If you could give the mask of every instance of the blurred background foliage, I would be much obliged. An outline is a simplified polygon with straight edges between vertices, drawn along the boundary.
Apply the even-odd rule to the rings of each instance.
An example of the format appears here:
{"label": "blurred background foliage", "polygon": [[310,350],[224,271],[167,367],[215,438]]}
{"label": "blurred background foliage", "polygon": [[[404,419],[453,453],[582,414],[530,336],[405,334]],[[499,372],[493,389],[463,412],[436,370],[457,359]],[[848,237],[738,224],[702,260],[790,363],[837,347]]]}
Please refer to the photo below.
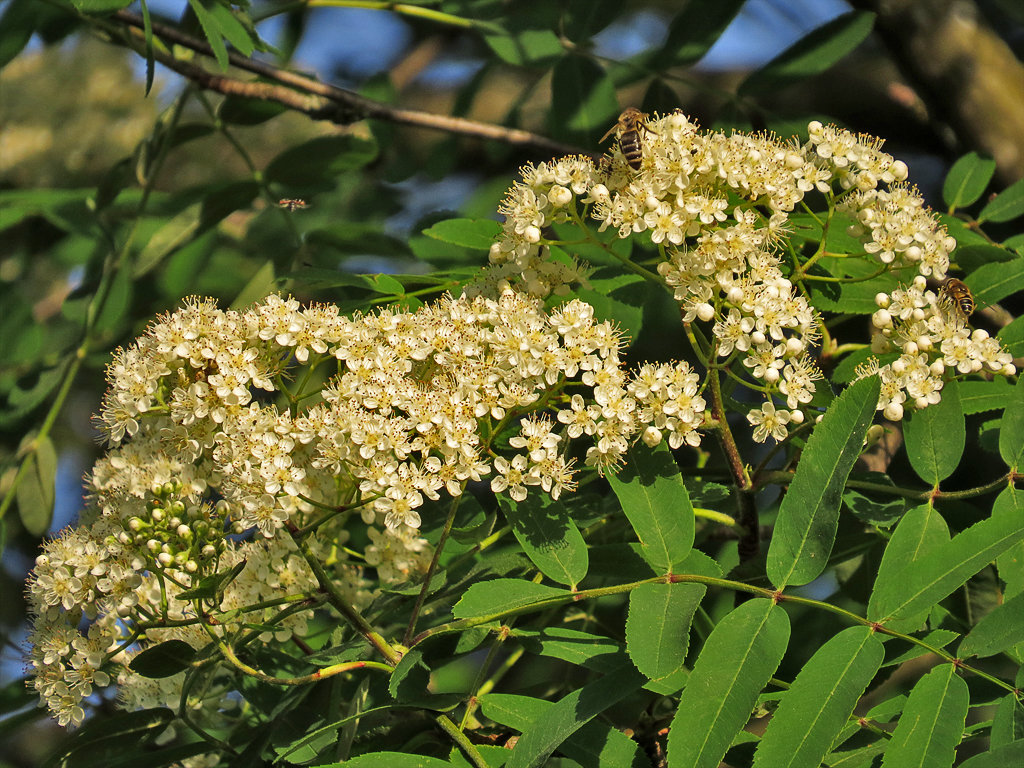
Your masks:
{"label": "blurred background foliage", "polygon": [[[271,290],[289,291],[304,300],[331,300],[349,309],[398,300],[410,305],[453,289],[486,260],[486,240],[453,245],[423,234],[434,222],[451,217],[496,218],[497,206],[520,165],[567,151],[599,153],[598,139],[628,104],[648,111],[681,109],[705,126],[801,134],[811,118],[886,137],[888,151],[909,162],[912,176],[938,208],[941,180],[953,159],[971,150],[995,159],[996,192],[1024,177],[1024,6],[1015,0],[828,0],[711,0],[631,2],[602,0],[438,0],[377,9],[369,2],[148,2],[155,35],[145,33],[144,8],[115,0],[7,0],[0,4],[0,462],[3,562],[0,578],[4,735],[1,764],[31,765],[54,748],[57,727],[35,713],[21,681],[22,583],[40,538],[72,522],[81,502],[81,476],[98,452],[90,422],[103,388],[102,368],[114,347],[128,343],[156,315],[195,293],[239,306]],[[299,83],[226,65],[228,52],[256,60],[269,73],[301,75]],[[304,199],[310,207],[291,210],[277,205],[281,198]],[[181,44],[212,45],[213,58]],[[147,50],[158,62],[148,72]]]}

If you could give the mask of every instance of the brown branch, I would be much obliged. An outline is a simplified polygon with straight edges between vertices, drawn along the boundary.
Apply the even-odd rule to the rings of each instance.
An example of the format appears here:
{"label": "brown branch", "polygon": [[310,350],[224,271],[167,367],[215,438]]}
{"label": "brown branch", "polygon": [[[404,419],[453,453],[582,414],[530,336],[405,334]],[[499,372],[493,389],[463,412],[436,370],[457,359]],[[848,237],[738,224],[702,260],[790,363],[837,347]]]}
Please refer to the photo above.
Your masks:
{"label": "brown branch", "polygon": [[[227,54],[231,65],[289,87],[285,88],[265,83],[247,82],[225,75],[215,74],[193,64],[154,50],[155,58],[170,69],[197,83],[200,87],[222,93],[276,102],[314,118],[345,124],[368,118],[484,139],[489,139],[515,146],[526,146],[548,151],[555,155],[590,154],[535,133],[462,118],[397,108],[372,100],[350,91],[231,52]],[[208,44],[167,25],[152,21],[153,35],[165,41],[213,57],[213,52]],[[143,18],[122,9],[110,17],[130,26],[133,38],[142,39]]]}

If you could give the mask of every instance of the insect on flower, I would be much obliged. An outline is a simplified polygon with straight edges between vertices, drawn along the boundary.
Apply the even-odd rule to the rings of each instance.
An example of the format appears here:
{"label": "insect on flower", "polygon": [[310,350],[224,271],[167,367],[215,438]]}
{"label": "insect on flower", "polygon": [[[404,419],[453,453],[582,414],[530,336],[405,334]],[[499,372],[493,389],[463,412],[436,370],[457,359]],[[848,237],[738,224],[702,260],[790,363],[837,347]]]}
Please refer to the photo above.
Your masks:
{"label": "insect on flower", "polygon": [[629,107],[620,114],[617,123],[599,140],[603,142],[615,132],[619,132],[620,147],[629,166],[634,170],[640,170],[642,157],[642,147],[640,135],[641,130],[654,133],[646,124],[646,114],[633,107]]}
{"label": "insect on flower", "polygon": [[282,208],[286,208],[291,211],[295,211],[297,209],[304,209],[309,207],[309,205],[304,199],[297,199],[286,198],[279,200],[278,207]]}
{"label": "insect on flower", "polygon": [[975,309],[975,300],[969,288],[961,280],[954,278],[949,278],[941,286],[940,293],[946,303],[957,310],[964,320],[968,319],[973,313]]}

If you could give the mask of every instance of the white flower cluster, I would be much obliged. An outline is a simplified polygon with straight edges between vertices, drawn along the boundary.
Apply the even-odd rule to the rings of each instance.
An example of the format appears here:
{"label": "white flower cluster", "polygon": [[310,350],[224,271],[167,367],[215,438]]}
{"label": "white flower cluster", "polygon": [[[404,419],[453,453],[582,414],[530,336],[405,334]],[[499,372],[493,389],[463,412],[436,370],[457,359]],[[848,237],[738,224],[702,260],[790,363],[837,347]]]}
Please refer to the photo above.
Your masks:
{"label": "white flower cluster", "polygon": [[939,402],[947,370],[953,375],[987,372],[1008,376],[1016,374],[1012,355],[983,329],[969,330],[961,311],[949,297],[928,289],[926,279],[919,274],[909,287],[898,288],[891,293],[876,295],[877,310],[871,318],[876,331],[871,350],[880,354],[896,350],[901,354],[895,361],[880,367],[874,362],[860,371],[861,376],[878,374],[882,387],[878,407],[886,418],[895,421],[902,419],[908,399],[913,408],[920,409]]}
{"label": "white flower cluster", "polygon": [[[126,706],[178,705],[183,674],[152,681],[126,668],[136,651],[174,637],[199,649],[250,622],[268,627],[256,639],[279,642],[304,633],[308,612],[287,611],[282,605],[318,595],[318,584],[289,532],[301,535],[355,607],[372,600],[358,562],[373,567],[382,586],[423,574],[433,553],[418,531],[425,501],[461,495],[467,483],[491,476],[490,489],[521,501],[532,486],[555,498],[576,486],[571,443],[587,436],[586,464],[602,472],[617,465],[634,440],[697,445],[704,415],[697,379],[685,363],[646,368],[631,378],[618,359],[622,337],[609,323],[595,322],[591,306],[575,300],[548,313],[539,299],[508,291],[497,299],[449,297],[413,312],[385,310],[349,318],[332,306],[300,307],[297,301],[273,295],[247,312],[221,311],[211,301],[197,300],[155,322],[135,344],[114,354],[99,422],[111,445],[88,479],[92,502],[80,525],[46,544],[28,586],[35,621],[30,653],[33,680],[42,700],[63,725],[82,721],[82,700],[117,677]],[[175,599],[205,577],[244,562],[244,567],[222,594],[216,624],[197,613],[195,598]],[[368,526],[366,550],[351,559],[342,548],[354,523]],[[223,707],[227,690],[211,683],[196,706]],[[83,618],[92,622],[86,636],[76,629]]]}
{"label": "white flower cluster", "polygon": [[[713,322],[713,358],[740,354],[756,389],[767,393],[767,403],[748,414],[757,440],[786,437],[786,424],[803,422],[802,406],[812,400],[819,372],[808,354],[819,339],[819,319],[803,293],[788,278],[780,257],[787,242],[790,212],[812,191],[840,202],[855,220],[850,232],[862,239],[866,253],[886,264],[915,264],[921,273],[944,276],[953,244],[914,191],[902,183],[907,175],[906,165],[881,151],[879,140],[814,122],[809,125],[809,141],[803,145],[783,142],[771,136],[702,132],[680,112],[650,120],[641,131],[642,158],[639,170],[631,168],[618,148],[607,163],[596,165],[586,158],[572,157],[524,168],[522,182],[512,187],[501,209],[506,217],[503,232],[491,249],[491,286],[510,284],[537,296],[565,290],[565,283],[580,280],[586,269],[560,255],[554,259],[542,231],[547,225],[573,220],[583,226],[587,217],[625,238],[644,234],[663,254],[657,271],[683,308],[683,320]],[[772,396],[784,397],[789,410],[776,410]]]}

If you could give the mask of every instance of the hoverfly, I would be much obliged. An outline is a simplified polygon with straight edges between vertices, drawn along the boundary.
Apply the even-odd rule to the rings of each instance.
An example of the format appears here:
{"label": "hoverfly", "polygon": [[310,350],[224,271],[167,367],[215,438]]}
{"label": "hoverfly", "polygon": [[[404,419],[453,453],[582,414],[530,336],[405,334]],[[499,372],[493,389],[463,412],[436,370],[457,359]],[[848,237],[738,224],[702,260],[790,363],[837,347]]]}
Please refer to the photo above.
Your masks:
{"label": "hoverfly", "polygon": [[640,135],[641,130],[654,133],[646,124],[646,114],[633,107],[629,107],[621,113],[616,124],[599,140],[603,142],[615,132],[619,132],[620,147],[629,166],[636,171],[640,171],[642,156],[642,147]]}
{"label": "hoverfly", "polygon": [[970,290],[964,282],[955,278],[948,278],[941,286],[940,293],[944,301],[955,308],[965,321],[972,315],[976,307],[974,298]]}
{"label": "hoverfly", "polygon": [[304,199],[298,199],[284,198],[278,201],[278,207],[282,208],[286,208],[290,211],[294,211],[297,209],[304,209],[309,207],[309,205]]}

